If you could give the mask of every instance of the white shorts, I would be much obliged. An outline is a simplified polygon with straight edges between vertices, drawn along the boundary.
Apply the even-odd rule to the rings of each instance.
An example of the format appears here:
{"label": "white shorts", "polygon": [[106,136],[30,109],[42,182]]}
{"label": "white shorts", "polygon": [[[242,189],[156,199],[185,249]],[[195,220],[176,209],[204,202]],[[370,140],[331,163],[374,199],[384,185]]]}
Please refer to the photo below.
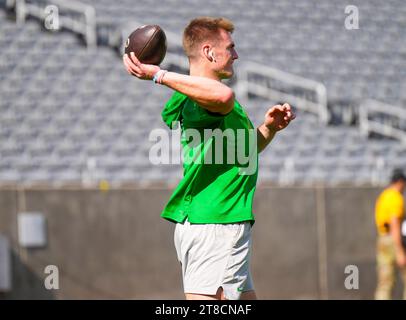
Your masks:
{"label": "white shorts", "polygon": [[254,290],[250,269],[251,245],[251,223],[247,221],[246,222],[227,224],[191,224],[186,220],[183,224],[177,223],[175,228],[174,239],[177,255],[182,267],[183,284],[185,293],[190,293],[210,295],[215,295],[219,287],[222,287],[226,298],[230,300],[236,300],[240,298],[242,292]]}

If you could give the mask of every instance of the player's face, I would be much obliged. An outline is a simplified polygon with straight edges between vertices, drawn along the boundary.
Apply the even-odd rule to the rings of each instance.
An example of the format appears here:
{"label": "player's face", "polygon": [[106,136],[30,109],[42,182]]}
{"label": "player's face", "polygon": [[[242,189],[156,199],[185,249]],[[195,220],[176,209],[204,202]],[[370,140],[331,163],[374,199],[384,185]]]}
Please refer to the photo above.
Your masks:
{"label": "player's face", "polygon": [[234,60],[238,59],[238,55],[236,51],[234,42],[231,37],[230,33],[226,31],[221,29],[220,34],[221,38],[214,47],[214,51],[216,60],[216,70],[220,78],[220,79],[224,79],[231,78],[234,72],[233,68],[233,64]]}

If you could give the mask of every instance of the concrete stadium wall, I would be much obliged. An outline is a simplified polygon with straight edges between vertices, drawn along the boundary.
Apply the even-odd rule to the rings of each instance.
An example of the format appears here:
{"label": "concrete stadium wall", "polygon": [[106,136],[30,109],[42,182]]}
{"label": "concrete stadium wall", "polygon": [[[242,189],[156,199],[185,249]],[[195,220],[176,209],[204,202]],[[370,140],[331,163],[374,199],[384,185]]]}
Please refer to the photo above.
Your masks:
{"label": "concrete stadium wall", "polygon": [[[173,243],[174,225],[160,218],[160,213],[171,193],[167,188],[141,189],[108,190],[110,191],[51,189],[0,190],[0,232],[9,238],[12,248],[13,290],[0,295],[3,299],[183,299],[181,273]],[[258,296],[263,299],[372,299],[376,283],[375,262],[375,233],[373,209],[375,198],[380,190],[373,188],[296,188],[258,187],[254,204],[256,220],[253,230],[253,277]],[[47,220],[47,247],[38,249],[28,249],[19,247],[17,229],[17,212],[38,211],[43,213]],[[44,270],[47,265],[55,265],[59,268],[60,290],[46,290],[44,284],[45,275]],[[344,285],[345,269],[349,264],[359,267],[359,290],[347,290]],[[397,298],[401,295],[398,287]]]}

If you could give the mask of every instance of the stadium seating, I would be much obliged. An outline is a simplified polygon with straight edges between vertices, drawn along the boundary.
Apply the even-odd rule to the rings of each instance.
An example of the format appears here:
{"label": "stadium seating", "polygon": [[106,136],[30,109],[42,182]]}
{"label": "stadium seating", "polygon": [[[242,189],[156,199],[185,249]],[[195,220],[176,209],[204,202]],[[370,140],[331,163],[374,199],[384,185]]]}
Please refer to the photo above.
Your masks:
{"label": "stadium seating", "polygon": [[[153,143],[148,139],[152,129],[167,129],[161,120],[160,113],[171,92],[166,88],[133,79],[125,72],[120,57],[110,48],[101,46],[95,51],[86,50],[79,36],[66,31],[52,33],[42,30],[39,21],[31,21],[19,26],[0,9],[0,97],[0,183],[70,183],[105,180],[115,183],[128,183],[175,182],[181,178],[183,168],[178,164],[154,166],[147,156]],[[355,106],[364,98],[374,98],[389,103],[401,103],[406,101],[404,57],[406,52],[404,27],[406,10],[403,0],[379,1],[352,1],[360,9],[360,29],[349,31],[344,28],[345,6],[341,1],[260,1],[250,2],[241,0],[228,2],[210,0],[206,2],[173,0],[160,2],[158,6],[151,6],[151,1],[141,0],[135,1],[82,0],[96,7],[98,20],[119,26],[135,19],[143,23],[157,22],[164,28],[180,34],[188,20],[197,15],[225,15],[236,23],[235,38],[241,61],[252,60],[322,82],[327,86],[329,102],[333,108],[351,104]],[[260,155],[260,182],[310,184],[315,183],[338,184],[342,183],[369,184],[373,172],[381,170],[385,178],[394,166],[405,166],[406,147],[389,139],[369,139],[360,135],[357,127],[340,124],[327,126],[320,125],[314,115],[298,111],[298,117],[289,128],[276,136],[269,149]],[[253,98],[246,103],[246,108],[254,124],[258,125],[271,102]]]}
{"label": "stadium seating", "polygon": [[82,0],[96,8],[99,21],[109,21],[119,25],[135,20],[145,24],[153,22],[159,24],[164,28],[180,35],[188,21],[197,15],[225,16],[233,20],[236,26],[235,36],[236,44],[241,60],[249,59],[324,83],[327,87],[330,100],[350,99],[358,101],[365,98],[372,98],[386,102],[398,104],[406,98],[406,90],[401,90],[401,83],[405,76],[404,60],[406,37],[403,26],[406,22],[406,6],[403,0],[379,1],[352,1],[350,5],[356,5],[359,10],[359,30],[348,30],[343,26],[346,16],[345,9],[348,4],[339,0],[321,2],[316,0],[264,0],[252,2],[241,0],[230,2],[213,0],[205,1],[204,5],[199,1],[173,0],[160,2],[158,7],[151,5],[151,1],[140,0],[135,4],[130,0],[122,0],[119,4],[106,0]]}

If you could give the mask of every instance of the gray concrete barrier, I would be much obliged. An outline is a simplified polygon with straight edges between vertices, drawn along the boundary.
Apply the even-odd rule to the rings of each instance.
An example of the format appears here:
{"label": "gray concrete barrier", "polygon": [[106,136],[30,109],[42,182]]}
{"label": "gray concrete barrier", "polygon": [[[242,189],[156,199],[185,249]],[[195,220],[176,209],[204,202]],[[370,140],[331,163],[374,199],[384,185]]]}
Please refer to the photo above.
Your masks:
{"label": "gray concrete barrier", "polygon": [[[177,260],[173,242],[173,224],[159,217],[172,191],[166,188],[133,188],[107,190],[30,188],[19,190],[10,188],[0,190],[0,233],[9,238],[12,254],[12,290],[1,295],[7,299],[183,299],[180,265]],[[258,187],[254,204],[256,219],[253,229],[253,262],[252,267],[255,286],[259,297],[265,299],[372,299],[376,282],[375,265],[375,231],[373,210],[375,199],[380,190],[373,188],[304,188]],[[43,213],[46,219],[47,231],[47,245],[43,248],[33,249],[21,247],[18,242],[17,225],[17,213],[30,211]],[[359,271],[359,289],[348,290],[345,286],[345,267],[355,265]],[[59,289],[46,289],[45,282],[49,274],[44,271],[49,265],[58,267]]]}

